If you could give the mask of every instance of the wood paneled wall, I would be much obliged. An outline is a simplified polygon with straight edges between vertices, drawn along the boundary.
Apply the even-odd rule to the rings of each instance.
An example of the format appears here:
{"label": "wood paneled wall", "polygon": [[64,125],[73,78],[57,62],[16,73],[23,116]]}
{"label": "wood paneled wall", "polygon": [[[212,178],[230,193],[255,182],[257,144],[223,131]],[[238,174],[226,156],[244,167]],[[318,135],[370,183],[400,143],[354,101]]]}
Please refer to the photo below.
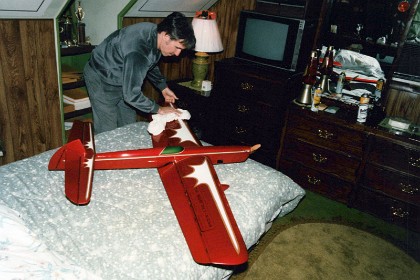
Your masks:
{"label": "wood paneled wall", "polygon": [[[214,61],[229,57],[233,57],[235,53],[236,40],[240,10],[253,10],[256,4],[256,0],[219,0],[210,10],[217,13],[217,21],[222,40],[224,51],[210,56],[210,66],[209,68],[208,79],[213,80],[214,78]],[[192,78],[192,72],[191,67],[194,54],[193,52],[183,53],[183,57],[179,58],[173,58],[163,59],[160,65],[161,72],[168,80],[172,80],[182,78]],[[133,24],[141,22],[152,22],[156,23],[160,22],[163,18],[123,18],[123,26],[127,26]],[[148,83],[145,84],[144,91],[145,95],[156,100],[160,94]]]}
{"label": "wood paneled wall", "polygon": [[388,117],[396,117],[403,118],[417,125],[420,125],[420,89],[415,87],[411,88],[406,86],[401,87],[396,84],[392,84],[388,89],[386,103],[385,112]]}
{"label": "wood paneled wall", "polygon": [[62,132],[59,91],[57,76],[56,47],[54,24],[53,20],[2,20],[0,22],[0,82],[0,138],[5,149],[5,156],[0,157],[0,165],[22,159],[62,145]]}

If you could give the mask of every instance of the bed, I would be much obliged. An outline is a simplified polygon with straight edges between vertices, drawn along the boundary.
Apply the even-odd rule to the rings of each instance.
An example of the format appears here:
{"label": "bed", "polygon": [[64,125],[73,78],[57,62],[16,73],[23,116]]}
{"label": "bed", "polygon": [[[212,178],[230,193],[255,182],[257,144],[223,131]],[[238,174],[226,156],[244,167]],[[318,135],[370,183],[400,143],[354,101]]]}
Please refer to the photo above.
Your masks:
{"label": "bed", "polygon": [[[194,262],[156,169],[140,169],[95,171],[91,203],[85,206],[77,206],[69,202],[64,195],[64,172],[48,171],[48,163],[55,150],[0,167],[0,279],[209,279],[228,279],[233,268],[198,264]],[[225,193],[247,247],[251,248],[267,230],[272,221],[292,211],[304,195],[304,190],[282,173],[248,158],[247,162],[214,166],[220,181],[230,186]],[[147,131],[147,123],[139,122],[94,136],[96,151],[101,152],[152,147],[151,138]]]}

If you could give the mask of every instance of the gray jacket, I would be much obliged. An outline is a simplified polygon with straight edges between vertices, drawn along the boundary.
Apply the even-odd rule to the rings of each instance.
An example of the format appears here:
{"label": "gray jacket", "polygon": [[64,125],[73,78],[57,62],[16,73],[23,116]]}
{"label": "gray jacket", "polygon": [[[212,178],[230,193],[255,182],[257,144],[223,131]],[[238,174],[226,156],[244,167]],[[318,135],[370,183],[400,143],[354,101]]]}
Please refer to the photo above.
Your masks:
{"label": "gray jacket", "polygon": [[100,77],[103,82],[115,86],[121,86],[124,100],[133,107],[142,111],[156,113],[160,107],[156,103],[148,98],[142,93],[141,88],[146,77],[161,91],[167,87],[166,81],[159,69],[157,65],[162,53],[157,48],[157,28],[156,24],[150,23],[138,23],[116,31],[111,34],[100,44],[93,50],[92,55],[89,61],[89,65]]}

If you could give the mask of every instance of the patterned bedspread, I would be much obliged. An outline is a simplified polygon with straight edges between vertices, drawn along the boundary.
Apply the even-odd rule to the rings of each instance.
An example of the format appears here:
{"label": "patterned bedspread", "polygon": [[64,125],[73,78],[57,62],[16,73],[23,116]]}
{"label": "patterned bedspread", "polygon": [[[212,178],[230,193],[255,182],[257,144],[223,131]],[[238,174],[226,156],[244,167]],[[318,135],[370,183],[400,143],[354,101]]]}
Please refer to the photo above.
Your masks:
{"label": "patterned bedspread", "polygon": [[[64,172],[47,170],[48,162],[55,149],[36,156],[0,167],[0,274],[2,279],[205,279],[221,279],[229,277],[231,269],[200,265],[194,262],[192,258],[156,169],[118,170],[95,171],[91,203],[86,206],[75,206],[64,197]],[[288,177],[273,169],[251,160],[241,163],[215,166],[220,181],[231,186],[225,193],[238,225],[248,248],[255,244],[265,231],[267,223],[292,211],[304,195],[304,191]],[[140,122],[95,136],[96,152],[144,148],[152,146],[146,123]]]}

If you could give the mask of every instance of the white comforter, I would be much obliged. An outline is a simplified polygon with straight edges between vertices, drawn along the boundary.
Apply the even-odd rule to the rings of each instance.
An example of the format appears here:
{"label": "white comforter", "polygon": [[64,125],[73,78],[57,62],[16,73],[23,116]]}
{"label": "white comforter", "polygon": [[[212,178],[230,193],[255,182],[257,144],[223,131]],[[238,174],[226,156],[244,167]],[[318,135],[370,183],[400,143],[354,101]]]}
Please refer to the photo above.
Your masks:
{"label": "white comforter", "polygon": [[[153,169],[95,171],[91,203],[86,206],[74,206],[64,196],[64,172],[47,170],[47,166],[53,150],[39,155],[0,167],[0,279],[207,279],[222,279],[231,273],[230,269],[199,265],[193,261],[157,171]],[[231,185],[225,193],[248,248],[256,243],[265,230],[268,222],[293,210],[304,195],[304,191],[286,176],[275,170],[249,159],[244,163],[215,166],[220,182]],[[96,135],[96,152],[152,147],[146,123],[136,123],[113,131]]]}

